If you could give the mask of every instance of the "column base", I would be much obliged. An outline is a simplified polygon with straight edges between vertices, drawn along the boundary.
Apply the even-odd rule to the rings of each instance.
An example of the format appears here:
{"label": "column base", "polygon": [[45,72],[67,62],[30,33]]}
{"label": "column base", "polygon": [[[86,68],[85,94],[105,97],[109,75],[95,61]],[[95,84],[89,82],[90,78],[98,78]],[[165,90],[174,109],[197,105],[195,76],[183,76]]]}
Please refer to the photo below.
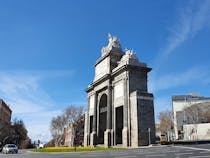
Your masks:
{"label": "column base", "polygon": [[93,131],[90,135],[90,146],[94,146],[97,145],[97,135],[95,131]]}
{"label": "column base", "polygon": [[128,147],[128,128],[126,127],[124,127],[122,131],[122,141],[123,147]]}
{"label": "column base", "polygon": [[84,137],[84,146],[88,146],[89,144],[88,145],[89,139],[89,134],[85,134]]}
{"label": "column base", "polygon": [[111,145],[111,129],[107,129],[104,133],[104,146],[106,147],[110,147]]}
{"label": "column base", "polygon": [[111,146],[114,146],[114,131],[115,130],[111,129]]}

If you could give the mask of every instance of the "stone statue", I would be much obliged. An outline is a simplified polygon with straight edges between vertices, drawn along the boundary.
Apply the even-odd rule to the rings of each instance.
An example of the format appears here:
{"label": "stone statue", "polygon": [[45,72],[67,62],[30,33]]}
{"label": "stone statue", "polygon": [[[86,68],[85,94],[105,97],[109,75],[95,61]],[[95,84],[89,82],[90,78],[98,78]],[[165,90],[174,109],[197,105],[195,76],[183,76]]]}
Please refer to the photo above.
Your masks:
{"label": "stone statue", "polygon": [[126,50],[125,54],[129,56],[132,56],[134,54],[133,50],[131,50],[127,48],[126,48],[125,52]]}
{"label": "stone statue", "polygon": [[102,51],[102,56],[109,52],[113,49],[116,49],[121,50],[121,48],[122,50],[121,45],[117,37],[113,36],[109,33],[108,36],[108,40],[109,42],[107,46],[102,48],[101,53]]}
{"label": "stone statue", "polygon": [[131,50],[127,48],[126,47],[125,55],[127,58],[131,58],[131,59],[139,61],[138,60],[138,59],[133,50]]}
{"label": "stone statue", "polygon": [[114,47],[115,48],[120,48],[121,50],[121,45],[117,37],[113,36],[109,33],[108,35],[109,41],[108,47],[110,48]]}
{"label": "stone statue", "polygon": [[125,54],[123,55],[121,59],[118,63],[119,67],[121,65],[125,65],[126,64],[139,66],[140,65],[144,66],[144,64],[139,62],[138,57],[135,55],[134,51],[127,48],[125,50]]}

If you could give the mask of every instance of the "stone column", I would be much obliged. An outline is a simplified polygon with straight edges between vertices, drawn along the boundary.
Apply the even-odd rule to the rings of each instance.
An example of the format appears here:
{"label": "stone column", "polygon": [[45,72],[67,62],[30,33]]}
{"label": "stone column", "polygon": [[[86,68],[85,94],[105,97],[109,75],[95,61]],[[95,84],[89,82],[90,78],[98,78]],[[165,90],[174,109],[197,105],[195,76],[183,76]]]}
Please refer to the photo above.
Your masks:
{"label": "stone column", "polygon": [[97,131],[96,133],[97,125],[97,95],[95,92],[94,97],[95,97],[94,102],[94,110],[93,121],[93,125],[92,132],[90,136],[90,145],[93,146],[97,145]]}
{"label": "stone column", "polygon": [[88,146],[88,115],[86,111],[85,114],[85,118],[84,131],[84,146]]}
{"label": "stone column", "polygon": [[114,100],[114,92],[113,83],[112,85],[112,89],[111,90],[112,94],[111,97],[112,95],[111,104],[112,102],[111,106],[112,112],[111,113],[112,117],[112,121],[110,122],[112,122],[111,127],[112,128],[111,131],[111,146],[114,146],[115,144],[115,138],[114,133],[115,129],[114,131],[115,127],[115,115]]}
{"label": "stone column", "polygon": [[111,146],[111,136],[112,120],[112,88],[110,84],[108,87],[107,105],[107,126],[106,130],[104,134],[104,146],[109,147]]}
{"label": "stone column", "polygon": [[123,138],[122,139],[123,147],[127,147],[128,145],[128,102],[127,87],[127,79],[124,79],[124,99],[123,114],[123,119],[124,117],[123,124],[124,122],[123,126],[125,127],[123,127],[122,136]]}

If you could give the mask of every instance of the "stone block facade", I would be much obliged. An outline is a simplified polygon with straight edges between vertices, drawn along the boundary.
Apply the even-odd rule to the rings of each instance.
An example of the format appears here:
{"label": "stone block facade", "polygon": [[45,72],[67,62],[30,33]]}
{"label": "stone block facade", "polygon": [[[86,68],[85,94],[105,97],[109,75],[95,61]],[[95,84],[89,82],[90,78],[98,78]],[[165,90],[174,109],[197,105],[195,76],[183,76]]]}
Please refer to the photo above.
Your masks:
{"label": "stone block facade", "polygon": [[2,123],[3,125],[3,123],[10,124],[11,123],[11,119],[12,111],[8,105],[1,99],[0,100],[0,120]]}
{"label": "stone block facade", "polygon": [[88,110],[85,116],[84,145],[87,146],[103,145],[107,147],[120,145],[121,146],[126,147],[130,146],[135,147],[143,145],[147,145],[155,142],[155,131],[154,114],[153,95],[147,91],[147,73],[152,70],[144,63],[140,62],[133,52],[133,51],[127,49],[124,54],[121,48],[121,46],[117,38],[109,35],[109,43],[106,47],[102,48],[102,54],[100,59],[95,63],[95,76],[93,81],[86,90],[88,97]]}

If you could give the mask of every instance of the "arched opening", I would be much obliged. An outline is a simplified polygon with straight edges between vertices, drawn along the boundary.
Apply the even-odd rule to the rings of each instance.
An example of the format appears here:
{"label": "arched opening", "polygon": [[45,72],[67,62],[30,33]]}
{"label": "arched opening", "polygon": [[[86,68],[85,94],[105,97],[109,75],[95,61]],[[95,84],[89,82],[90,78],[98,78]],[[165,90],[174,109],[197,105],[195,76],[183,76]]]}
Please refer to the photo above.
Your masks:
{"label": "arched opening", "polygon": [[104,93],[101,97],[99,104],[99,131],[98,140],[98,144],[104,144],[104,133],[106,129],[107,125],[107,95],[105,94]]}

